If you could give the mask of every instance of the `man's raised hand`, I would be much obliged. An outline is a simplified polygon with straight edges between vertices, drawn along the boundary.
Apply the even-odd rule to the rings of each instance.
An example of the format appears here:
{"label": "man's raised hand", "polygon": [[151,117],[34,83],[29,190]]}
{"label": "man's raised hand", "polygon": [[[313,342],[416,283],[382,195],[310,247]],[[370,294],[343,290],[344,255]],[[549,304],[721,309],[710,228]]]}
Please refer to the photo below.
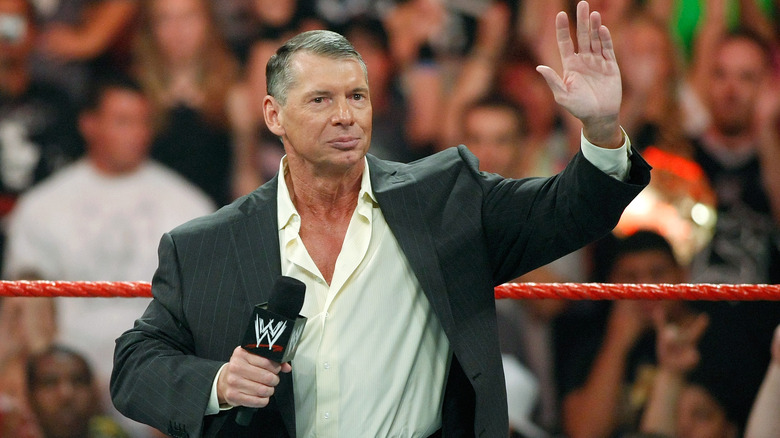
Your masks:
{"label": "man's raised hand", "polygon": [[574,116],[583,122],[583,131],[586,138],[596,146],[615,148],[620,147],[624,141],[618,118],[622,95],[622,87],[620,73],[616,60],[612,39],[609,30],[601,22],[601,15],[596,11],[590,12],[587,1],[580,1],[577,6],[577,27],[576,32],[578,49],[575,53],[574,44],[570,36],[568,15],[564,12],[557,13],[555,25],[558,45],[562,61],[563,77],[559,76],[552,68],[541,64],[536,70],[542,74],[552,91],[556,101]]}

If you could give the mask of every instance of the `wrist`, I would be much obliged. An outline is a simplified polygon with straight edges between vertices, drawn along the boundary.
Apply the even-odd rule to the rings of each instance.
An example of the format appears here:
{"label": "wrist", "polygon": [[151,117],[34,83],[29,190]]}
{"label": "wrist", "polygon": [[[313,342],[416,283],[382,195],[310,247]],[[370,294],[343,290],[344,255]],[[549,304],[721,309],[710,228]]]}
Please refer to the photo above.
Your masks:
{"label": "wrist", "polygon": [[624,135],[619,123],[617,116],[609,116],[607,117],[601,117],[583,120],[583,134],[589,142],[596,146],[604,148],[616,149],[622,146],[624,142]]}

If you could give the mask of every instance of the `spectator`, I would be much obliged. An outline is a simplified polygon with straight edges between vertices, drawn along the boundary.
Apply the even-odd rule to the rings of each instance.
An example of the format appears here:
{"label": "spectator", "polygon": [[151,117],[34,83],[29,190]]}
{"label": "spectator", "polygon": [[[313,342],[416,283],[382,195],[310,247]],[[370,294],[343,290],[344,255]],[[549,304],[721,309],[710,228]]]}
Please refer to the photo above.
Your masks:
{"label": "spectator", "polygon": [[44,298],[16,297],[0,297],[0,333],[4,334],[0,338],[0,437],[40,438],[40,432],[28,404],[25,368],[27,359],[31,353],[37,353],[47,348],[51,343],[54,329],[45,325],[53,322],[51,301]]}
{"label": "spectator", "polygon": [[27,382],[30,404],[45,438],[126,438],[127,434],[112,420],[102,414],[98,389],[92,370],[83,356],[67,348],[55,345],[42,352],[31,357],[27,364]]}
{"label": "spectator", "polygon": [[[670,433],[651,432],[628,435],[633,438],[662,438],[666,437],[685,438],[735,438],[742,436],[736,423],[723,399],[714,393],[707,387],[699,383],[682,382],[679,388],[675,390],[677,403],[671,403],[667,400],[668,418],[664,420],[669,426]],[[769,437],[774,435],[765,435]]]}
{"label": "spectator", "polygon": [[711,67],[708,71],[704,98],[712,118],[712,123],[705,133],[694,141],[694,159],[701,165],[715,192],[718,218],[711,244],[695,258],[692,268],[692,280],[698,282],[721,283],[770,283],[780,270],[777,236],[780,222],[780,158],[780,142],[776,131],[780,104],[775,93],[769,87],[769,52],[767,47],[756,35],[746,31],[737,31],[721,37],[715,47]]}
{"label": "spectator", "polygon": [[[0,17],[2,32],[0,39],[0,151],[0,218],[4,219],[13,208],[18,197],[33,185],[64,165],[74,160],[82,153],[83,147],[78,135],[72,104],[67,95],[57,89],[33,79],[30,67],[31,53],[37,33],[33,9],[27,0],[0,0]],[[0,251],[5,234],[4,229],[0,241]]]}
{"label": "spectator", "polygon": [[746,438],[758,438],[769,437],[776,433],[780,428],[780,416],[777,415],[777,407],[780,406],[780,324],[775,330],[771,347],[772,360],[768,368],[757,397],[752,407],[747,425],[746,434]]}
{"label": "spectator", "polygon": [[[162,233],[187,220],[213,211],[213,205],[204,194],[173,172],[149,159],[151,124],[149,104],[138,84],[128,79],[114,77],[98,83],[80,116],[79,125],[87,143],[87,156],[57,173],[23,196],[9,224],[9,242],[6,255],[5,277],[11,279],[33,278],[50,280],[115,281],[149,281],[156,267],[155,247]],[[82,350],[96,368],[96,374],[104,396],[108,399],[107,386],[111,371],[114,339],[142,313],[150,300],[142,298],[123,299],[97,298],[80,300],[57,298],[57,340]],[[42,316],[39,325],[47,321]]]}
{"label": "spectator", "polygon": [[38,12],[40,31],[32,66],[35,78],[67,91],[73,100],[80,104],[88,91],[88,84],[100,70],[127,68],[130,38],[138,2],[131,0],[62,0],[54,1],[30,0]]}
{"label": "spectator", "polygon": [[217,205],[223,205],[232,198],[230,188],[232,150],[227,105],[227,97],[237,78],[238,65],[219,34],[208,2],[204,0],[143,0],[135,55],[136,73],[151,101],[154,119],[158,124],[158,130],[152,149],[152,157],[175,170],[206,192]]}
{"label": "spectator", "polygon": [[526,176],[531,176],[531,172],[525,172],[519,167],[532,160],[532,156],[526,152],[526,123],[525,116],[521,108],[513,102],[499,96],[488,96],[473,103],[465,110],[460,124],[463,128],[463,141],[480,161],[480,169],[489,172],[515,178]]}
{"label": "spectator", "polygon": [[641,423],[641,432],[655,436],[671,436],[685,438],[701,437],[714,438],[735,438],[742,435],[741,431],[744,425],[744,421],[739,412],[744,409],[739,406],[739,396],[735,397],[735,388],[744,384],[738,379],[724,379],[722,375],[709,369],[711,364],[700,361],[700,355],[695,343],[702,334],[700,326],[690,330],[674,325],[664,325],[664,321],[655,321],[659,335],[658,349],[659,369],[654,379],[652,393]]}
{"label": "spectator", "polygon": [[[695,314],[683,301],[642,301],[622,300],[609,305],[604,314],[606,319],[599,322],[597,317],[587,325],[570,327],[564,338],[565,343],[559,345],[559,351],[564,352],[558,358],[559,363],[567,362],[562,375],[571,378],[578,367],[587,372],[586,378],[578,382],[566,381],[563,387],[563,426],[568,437],[606,437],[636,430],[640,413],[649,396],[657,363],[655,352],[657,340],[653,322],[673,323],[697,333],[707,325],[707,316]],[[685,271],[678,265],[670,244],[661,236],[651,231],[640,231],[615,243],[614,257],[606,259],[606,281],[614,283],[679,283],[685,280]],[[586,352],[592,346],[598,346],[598,350],[590,361]],[[599,336],[593,327],[602,327],[604,331]]]}
{"label": "spectator", "polygon": [[676,431],[673,436],[680,438],[696,438],[700,437],[723,438],[736,438],[740,436],[739,428],[726,404],[703,385],[689,382],[683,389],[680,395],[676,425]]}
{"label": "spectator", "polygon": [[[460,81],[453,86],[449,85],[451,78],[459,75],[461,69],[469,69],[470,65],[463,63],[469,53],[484,53],[486,58],[493,58],[503,47],[497,40],[502,40],[509,27],[509,9],[503,1],[487,1],[450,3],[431,0],[412,0],[401,2],[383,18],[389,37],[389,47],[403,84],[408,103],[407,136],[410,146],[422,154],[427,154],[456,144],[460,140],[447,137],[442,139],[442,127],[447,135],[451,131],[446,129],[453,118],[447,119],[445,114],[452,111],[452,93],[472,95],[472,91],[466,91],[480,86],[482,82],[472,83]],[[469,100],[463,99],[455,105],[461,109]]]}
{"label": "spectator", "polygon": [[657,315],[654,320],[658,340],[657,344],[658,370],[654,376],[651,394],[641,421],[640,432],[667,436],[688,437],[736,438],[738,429],[737,422],[729,409],[728,395],[718,389],[729,386],[707,380],[707,372],[698,373],[694,371],[700,364],[700,354],[696,345],[706,328],[707,319],[702,318],[687,327],[668,323]]}
{"label": "spectator", "polygon": [[623,84],[624,97],[626,104],[621,109],[621,119],[626,130],[637,136],[639,147],[655,146],[687,157],[691,155],[684,131],[682,114],[679,100],[684,82],[680,73],[681,61],[677,54],[676,47],[666,23],[646,14],[633,16],[627,23],[632,31],[626,33],[616,49],[617,55],[624,65]]}

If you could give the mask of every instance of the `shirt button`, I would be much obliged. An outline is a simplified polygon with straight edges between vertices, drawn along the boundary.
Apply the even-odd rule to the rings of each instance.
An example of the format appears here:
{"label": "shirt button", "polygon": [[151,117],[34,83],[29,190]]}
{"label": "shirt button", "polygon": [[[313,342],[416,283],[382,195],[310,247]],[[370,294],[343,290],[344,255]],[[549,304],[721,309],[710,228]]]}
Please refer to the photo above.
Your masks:
{"label": "shirt button", "polygon": [[326,317],[324,318],[328,318],[330,316],[329,313],[330,312],[325,312],[324,316]]}
{"label": "shirt button", "polygon": [[330,416],[328,412],[326,412],[325,414],[324,412],[323,418],[327,420],[328,418],[329,420]]}
{"label": "shirt button", "polygon": [[326,370],[330,368],[330,366],[328,362],[325,362],[323,365],[324,369],[326,369]]}

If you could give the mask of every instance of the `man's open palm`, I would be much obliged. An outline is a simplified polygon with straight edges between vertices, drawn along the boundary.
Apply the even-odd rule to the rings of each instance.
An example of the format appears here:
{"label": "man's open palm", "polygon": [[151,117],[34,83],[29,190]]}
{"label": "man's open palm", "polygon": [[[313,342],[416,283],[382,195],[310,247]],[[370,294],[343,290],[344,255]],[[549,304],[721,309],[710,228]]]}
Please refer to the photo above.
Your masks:
{"label": "man's open palm", "polygon": [[578,51],[575,52],[574,44],[570,35],[568,17],[565,12],[560,12],[556,17],[556,34],[563,67],[563,77],[559,76],[554,70],[547,66],[538,66],[537,71],[542,74],[552,91],[557,102],[585,125],[586,135],[592,142],[597,143],[614,138],[615,129],[618,125],[618,115],[622,98],[622,87],[620,73],[616,60],[612,39],[609,31],[601,22],[601,15],[597,12],[590,12],[587,1],[581,1],[577,6],[577,28],[576,32]]}

